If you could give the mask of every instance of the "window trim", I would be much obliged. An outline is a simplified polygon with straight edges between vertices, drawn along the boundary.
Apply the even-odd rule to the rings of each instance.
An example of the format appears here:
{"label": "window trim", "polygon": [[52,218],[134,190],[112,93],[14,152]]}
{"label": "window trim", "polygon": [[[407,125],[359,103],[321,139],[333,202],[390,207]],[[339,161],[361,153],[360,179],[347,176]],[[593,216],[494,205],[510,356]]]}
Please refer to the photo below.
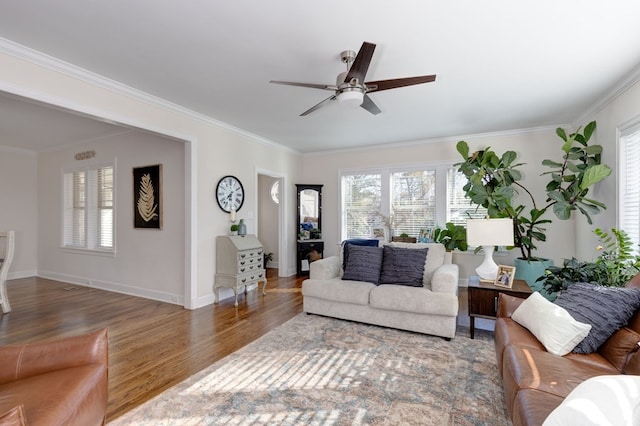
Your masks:
{"label": "window trim", "polygon": [[[616,194],[616,205],[617,209],[616,220],[616,228],[626,231],[624,221],[624,208],[626,204],[626,197],[623,197],[622,190],[625,188],[627,180],[627,157],[623,140],[627,137],[640,132],[640,116],[637,116],[617,128],[616,135],[616,163],[617,167]],[[633,248],[634,252],[638,253],[637,245],[640,243],[640,241],[633,241]]]}
{"label": "window trim", "polygon": [[[443,162],[424,163],[371,167],[348,168],[338,169],[338,204],[340,213],[339,218],[339,240],[342,241],[346,239],[346,233],[345,222],[346,222],[345,211],[343,177],[351,175],[362,174],[372,174],[376,173],[381,175],[382,182],[390,182],[391,174],[398,172],[409,172],[416,171],[435,170],[436,174],[436,222],[440,225],[447,223],[447,173],[449,169],[454,168],[455,162],[451,161]],[[391,207],[390,192],[383,190],[381,196],[381,213],[389,217]],[[444,195],[444,202],[438,203],[438,194]]]}
{"label": "window trim", "polygon": [[[59,248],[64,252],[70,253],[95,255],[109,257],[115,257],[116,253],[116,243],[117,189],[117,172],[116,159],[111,162],[106,162],[86,164],[81,166],[61,168],[61,181],[60,206],[60,244]],[[88,177],[88,172],[96,170],[110,166],[113,170],[112,194],[113,198],[112,205],[113,219],[113,224],[112,239],[113,243],[111,248],[102,248],[97,246],[97,242],[94,242],[93,246],[89,247],[89,241],[85,242],[86,246],[84,247],[66,245],[65,242],[65,175],[70,173],[85,172]],[[85,195],[85,235],[88,235],[91,225],[89,217],[91,209],[94,209],[94,218],[96,227],[99,221],[97,217],[98,208],[97,199],[95,203],[90,203],[87,195]],[[85,191],[88,191],[88,178],[85,176]],[[96,187],[90,191],[97,191],[97,187],[98,179],[96,179]]]}

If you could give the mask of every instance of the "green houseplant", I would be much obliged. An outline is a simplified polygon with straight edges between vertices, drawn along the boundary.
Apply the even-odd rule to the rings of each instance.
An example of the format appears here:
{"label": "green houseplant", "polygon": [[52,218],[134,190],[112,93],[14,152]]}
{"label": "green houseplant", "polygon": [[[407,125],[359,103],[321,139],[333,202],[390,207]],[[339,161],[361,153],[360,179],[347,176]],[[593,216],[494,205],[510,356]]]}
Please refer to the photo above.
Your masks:
{"label": "green houseplant", "polygon": [[576,282],[583,282],[598,285],[622,287],[640,271],[640,256],[634,254],[633,243],[625,231],[612,228],[609,233],[597,228],[594,232],[598,237],[600,244],[597,248],[600,253],[596,260],[588,262],[579,260],[575,258],[565,259],[561,267],[551,267],[546,270],[544,275],[538,279],[549,293],[561,291]]}
{"label": "green houseplant", "polygon": [[237,235],[239,227],[239,225],[234,223],[234,224],[231,225],[230,228],[231,235]]}
{"label": "green houseplant", "polygon": [[468,248],[466,237],[466,228],[461,225],[457,225],[451,222],[447,222],[444,228],[436,227],[433,231],[433,242],[442,243],[447,251],[453,251],[455,248],[465,252]]}
{"label": "green houseplant", "polygon": [[557,127],[556,132],[562,142],[561,148],[562,156],[559,160],[543,160],[541,165],[548,169],[541,174],[550,178],[546,186],[544,202],[537,201],[532,192],[523,185],[520,167],[525,163],[516,163],[517,155],[515,151],[507,151],[499,155],[489,147],[470,154],[468,144],[464,141],[458,142],[457,149],[464,161],[455,165],[468,178],[464,188],[466,196],[470,198],[471,202],[487,209],[490,218],[501,218],[508,217],[514,220],[514,233],[515,247],[520,249],[520,258],[528,262],[539,260],[535,255],[536,243],[546,241],[546,229],[542,226],[552,221],[544,216],[551,209],[558,219],[565,220],[570,218],[572,212],[577,210],[585,216],[589,224],[593,223],[591,217],[607,207],[602,203],[587,197],[590,189],[611,174],[611,168],[601,163],[602,146],[588,143],[596,127],[595,120],[586,126],[582,133],[579,127],[576,132],[568,135],[564,129]]}

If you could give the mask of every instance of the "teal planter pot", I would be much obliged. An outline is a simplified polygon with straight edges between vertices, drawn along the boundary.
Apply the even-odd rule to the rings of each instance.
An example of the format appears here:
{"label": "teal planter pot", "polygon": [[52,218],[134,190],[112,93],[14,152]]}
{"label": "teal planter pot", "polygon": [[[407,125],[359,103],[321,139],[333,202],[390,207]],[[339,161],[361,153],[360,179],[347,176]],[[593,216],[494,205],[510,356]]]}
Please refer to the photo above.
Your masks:
{"label": "teal planter pot", "polygon": [[548,293],[544,288],[543,290],[542,282],[536,282],[537,279],[545,274],[545,270],[549,267],[553,265],[553,261],[547,259],[532,261],[516,258],[514,263],[516,270],[515,278],[525,280],[532,290],[539,293],[551,301],[555,300],[556,295]]}

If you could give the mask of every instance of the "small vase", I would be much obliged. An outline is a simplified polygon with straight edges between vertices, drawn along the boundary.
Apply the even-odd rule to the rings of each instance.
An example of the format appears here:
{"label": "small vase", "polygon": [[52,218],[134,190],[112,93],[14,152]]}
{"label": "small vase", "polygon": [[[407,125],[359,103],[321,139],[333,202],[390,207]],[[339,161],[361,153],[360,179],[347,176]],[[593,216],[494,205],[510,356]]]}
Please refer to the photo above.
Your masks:
{"label": "small vase", "polygon": [[239,220],[238,229],[238,235],[243,236],[241,235],[246,235],[247,231],[246,226],[243,219],[241,219]]}

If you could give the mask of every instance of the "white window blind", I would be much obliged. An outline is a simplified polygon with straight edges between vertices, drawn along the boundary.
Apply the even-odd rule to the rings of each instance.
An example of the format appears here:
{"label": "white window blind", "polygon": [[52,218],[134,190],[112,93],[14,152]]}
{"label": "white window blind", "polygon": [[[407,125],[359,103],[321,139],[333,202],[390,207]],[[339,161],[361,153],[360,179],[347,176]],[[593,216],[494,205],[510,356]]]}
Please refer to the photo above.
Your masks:
{"label": "white window blind", "polygon": [[63,247],[105,251],[114,251],[114,167],[110,165],[98,167],[89,167],[79,170],[68,171],[63,173]]}
{"label": "white window blind", "polygon": [[619,198],[619,229],[624,230],[634,243],[634,249],[637,254],[640,241],[640,166],[640,124],[639,124],[622,133],[619,140],[619,159],[620,171],[618,200]]}
{"label": "white window blind", "polygon": [[356,238],[371,237],[374,227],[380,226],[380,217],[375,214],[382,211],[382,204],[381,200],[382,192],[382,175],[379,173],[368,173],[366,174],[356,174],[343,176],[342,183],[343,217],[343,234],[348,238]]}
{"label": "white window blind", "polygon": [[472,218],[483,218],[488,214],[486,209],[470,203],[470,199],[466,197],[463,187],[467,183],[467,179],[462,173],[458,173],[456,168],[450,168],[447,172],[447,222],[451,222],[460,225],[466,226],[467,219]]}
{"label": "white window blind", "polygon": [[343,210],[341,239],[358,238],[371,238],[374,234],[374,230],[381,228],[392,229],[395,235],[406,233],[410,236],[418,237],[421,230],[427,230],[450,221],[465,226],[467,217],[482,218],[487,214],[485,209],[476,209],[476,205],[471,205],[462,188],[466,182],[466,178],[453,167],[449,165],[437,166],[362,172],[343,172],[341,178],[341,197]]}

